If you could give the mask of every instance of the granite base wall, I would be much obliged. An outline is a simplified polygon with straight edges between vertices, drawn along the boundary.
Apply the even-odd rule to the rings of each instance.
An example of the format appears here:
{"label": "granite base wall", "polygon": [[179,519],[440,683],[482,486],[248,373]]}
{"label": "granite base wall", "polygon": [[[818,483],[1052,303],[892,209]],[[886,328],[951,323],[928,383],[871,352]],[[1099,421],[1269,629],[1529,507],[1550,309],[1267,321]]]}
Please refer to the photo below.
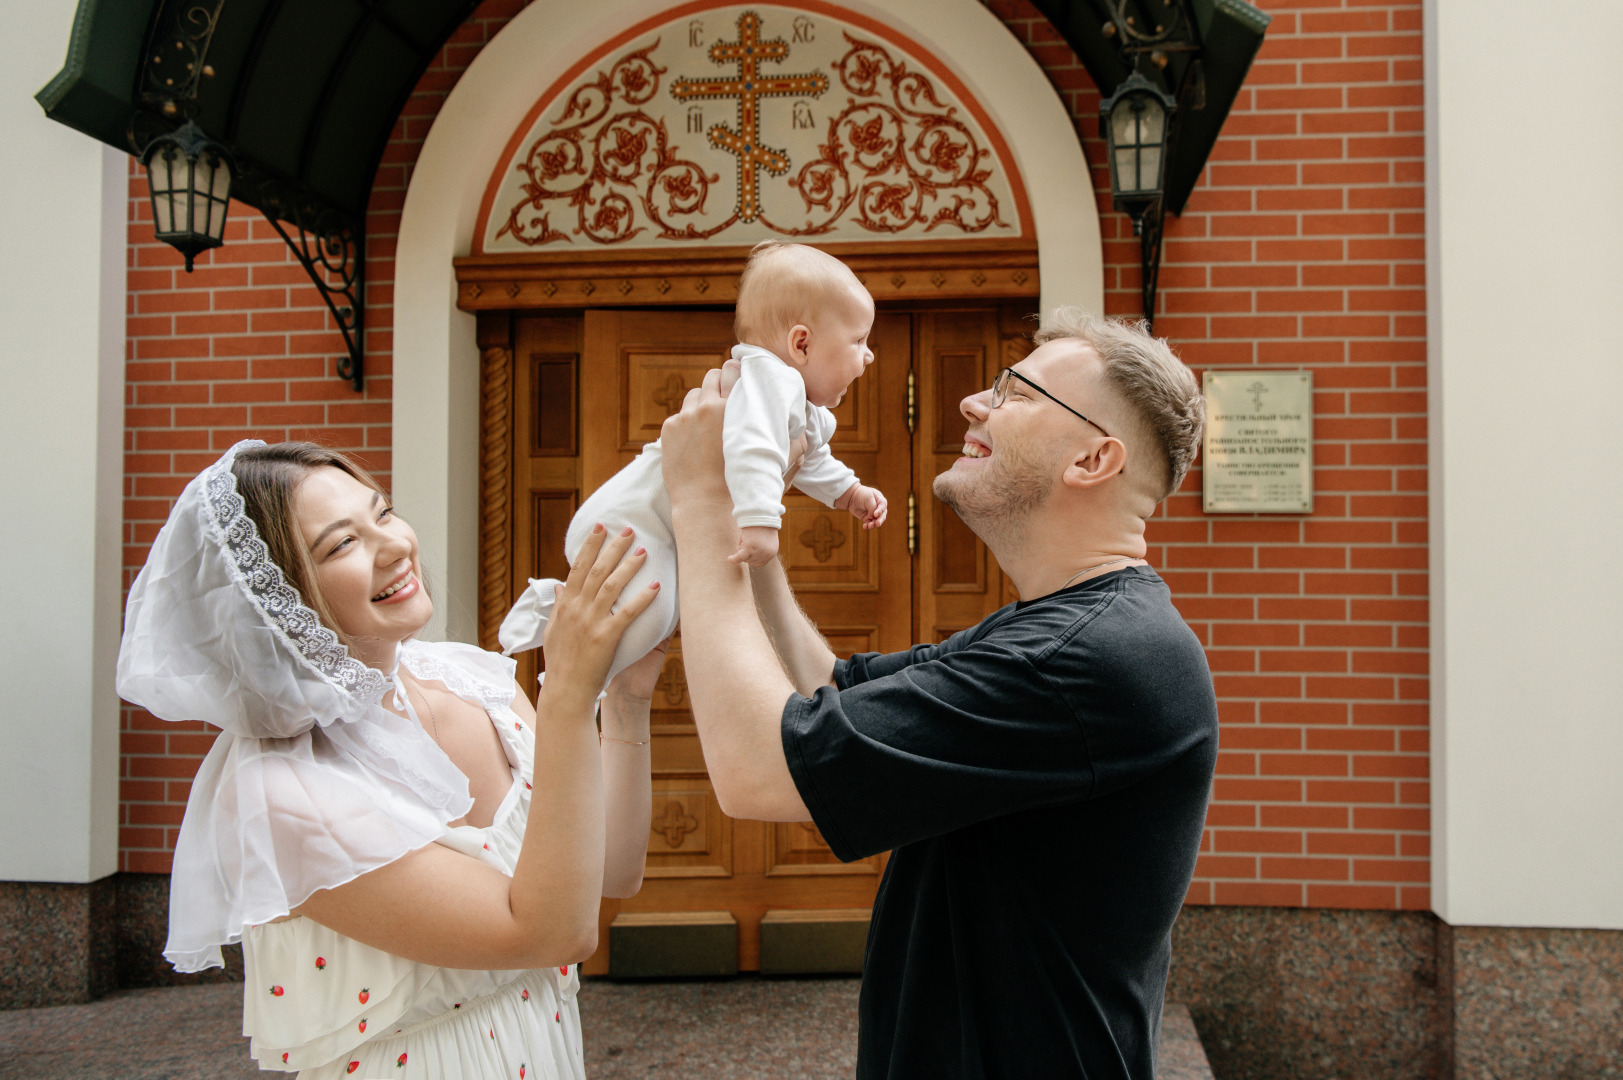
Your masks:
{"label": "granite base wall", "polygon": [[116,886],[112,877],[88,884],[0,882],[0,1009],[28,1008],[89,1001],[116,988]]}
{"label": "granite base wall", "polygon": [[225,966],[194,974],[183,974],[175,971],[162,955],[167,938],[170,876],[165,874],[121,873],[115,876],[118,886],[118,914],[117,967],[119,988],[129,988],[240,981],[244,978],[240,945],[230,945],[222,949]]}
{"label": "granite base wall", "polygon": [[[1188,1005],[1217,1080],[1349,1080],[1353,1077],[1413,1080],[1623,1080],[1623,931],[1452,927],[1428,913],[1256,907],[1187,906],[1175,928],[1167,999]],[[174,972],[161,955],[168,928],[168,875],[122,873],[88,885],[0,882],[0,1010],[86,1002],[115,989],[242,980],[240,948],[227,947],[224,968],[189,976]]]}
{"label": "granite base wall", "polygon": [[241,948],[232,945],[223,950],[226,967],[194,975],[177,974],[161,956],[167,933],[169,875],[119,873],[89,884],[68,884],[0,881],[0,1010],[83,1003],[120,988],[242,981]]}
{"label": "granite base wall", "polygon": [[1623,1078],[1623,931],[1452,927],[1428,913],[1281,908],[1186,906],[1174,931],[1168,999],[1188,1005],[1217,1080],[1349,1080],[1353,1077],[1380,1077],[1384,1080],[1581,1080]]}
{"label": "granite base wall", "polygon": [[1594,1080],[1623,1077],[1623,931],[1522,928],[1454,927],[1439,922],[1439,954],[1443,958],[1450,1009],[1452,1065],[1451,1080]]}
{"label": "granite base wall", "polygon": [[1166,997],[1188,1005],[1217,1080],[1331,1080],[1335,1078],[1380,1077],[1384,1080],[1446,1080],[1445,1015],[1437,964],[1438,919],[1428,913],[1253,907],[1186,906],[1174,930],[1172,968]]}

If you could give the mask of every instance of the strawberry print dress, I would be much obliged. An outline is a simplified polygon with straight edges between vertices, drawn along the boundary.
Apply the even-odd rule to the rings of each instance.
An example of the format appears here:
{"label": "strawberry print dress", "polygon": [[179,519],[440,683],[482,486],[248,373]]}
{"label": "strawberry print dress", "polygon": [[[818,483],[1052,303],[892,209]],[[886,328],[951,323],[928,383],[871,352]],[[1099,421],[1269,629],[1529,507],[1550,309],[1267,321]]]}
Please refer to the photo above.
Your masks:
{"label": "strawberry print dress", "polygon": [[[534,970],[486,971],[444,968],[412,962],[361,943],[303,917],[246,928],[242,940],[245,968],[244,1031],[260,1069],[296,1072],[302,1080],[531,1080],[584,1080],[575,965]],[[533,778],[534,733],[511,709],[515,686],[497,676],[508,662],[462,644],[407,642],[401,646],[400,662],[419,680],[441,682],[460,697],[481,706],[494,724],[512,769],[513,783],[488,828],[450,827],[438,842],[512,875],[522,846]]]}

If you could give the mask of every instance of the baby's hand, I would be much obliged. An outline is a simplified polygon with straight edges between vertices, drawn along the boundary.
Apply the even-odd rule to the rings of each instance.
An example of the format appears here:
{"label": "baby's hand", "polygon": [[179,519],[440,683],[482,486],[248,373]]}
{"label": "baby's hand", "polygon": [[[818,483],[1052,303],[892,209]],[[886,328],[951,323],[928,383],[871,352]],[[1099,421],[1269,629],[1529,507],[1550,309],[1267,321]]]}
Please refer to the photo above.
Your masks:
{"label": "baby's hand", "polygon": [[836,501],[835,508],[846,510],[861,521],[864,529],[878,528],[886,519],[888,508],[888,500],[878,489],[859,484],[854,485]]}
{"label": "baby's hand", "polygon": [[777,557],[779,536],[777,529],[763,526],[742,527],[738,551],[729,557],[729,562],[736,564],[742,562],[754,567],[762,567]]}

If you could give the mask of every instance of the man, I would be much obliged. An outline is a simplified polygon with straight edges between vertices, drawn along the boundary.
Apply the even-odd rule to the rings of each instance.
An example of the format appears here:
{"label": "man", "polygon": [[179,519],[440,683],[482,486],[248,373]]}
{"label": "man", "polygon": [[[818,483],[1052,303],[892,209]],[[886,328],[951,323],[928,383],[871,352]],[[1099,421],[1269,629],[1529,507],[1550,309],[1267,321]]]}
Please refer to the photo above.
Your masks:
{"label": "man", "polygon": [[1204,407],[1192,373],[1141,328],[1061,309],[1037,335],[1038,349],[961,405],[969,423],[963,453],[933,489],[988,546],[1023,598],[941,644],[838,661],[797,606],[778,563],[746,573],[726,560],[737,546],[718,447],[722,401],[714,372],[664,427],[665,468],[679,557],[683,649],[690,697],[717,799],[731,817],[814,821],[836,855],[848,860],[894,849],[875,904],[861,993],[858,1078],[1152,1078],[1173,924],[1193,873],[1216,754],[1217,708],[1204,653],[1145,559],[1145,521],[1182,480],[1199,445]]}

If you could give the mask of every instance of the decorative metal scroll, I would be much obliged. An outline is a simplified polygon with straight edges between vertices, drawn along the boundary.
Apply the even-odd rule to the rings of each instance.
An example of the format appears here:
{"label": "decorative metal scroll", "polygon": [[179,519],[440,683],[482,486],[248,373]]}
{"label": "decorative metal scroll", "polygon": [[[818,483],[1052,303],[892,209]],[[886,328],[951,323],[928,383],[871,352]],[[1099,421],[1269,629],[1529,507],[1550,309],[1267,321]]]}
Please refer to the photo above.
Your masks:
{"label": "decorative metal scroll", "polygon": [[363,390],[364,294],[363,224],[335,210],[312,205],[274,190],[260,200],[261,211],[303,267],[337,323],[348,352],[336,361],[336,374],[349,381],[357,392]]}

